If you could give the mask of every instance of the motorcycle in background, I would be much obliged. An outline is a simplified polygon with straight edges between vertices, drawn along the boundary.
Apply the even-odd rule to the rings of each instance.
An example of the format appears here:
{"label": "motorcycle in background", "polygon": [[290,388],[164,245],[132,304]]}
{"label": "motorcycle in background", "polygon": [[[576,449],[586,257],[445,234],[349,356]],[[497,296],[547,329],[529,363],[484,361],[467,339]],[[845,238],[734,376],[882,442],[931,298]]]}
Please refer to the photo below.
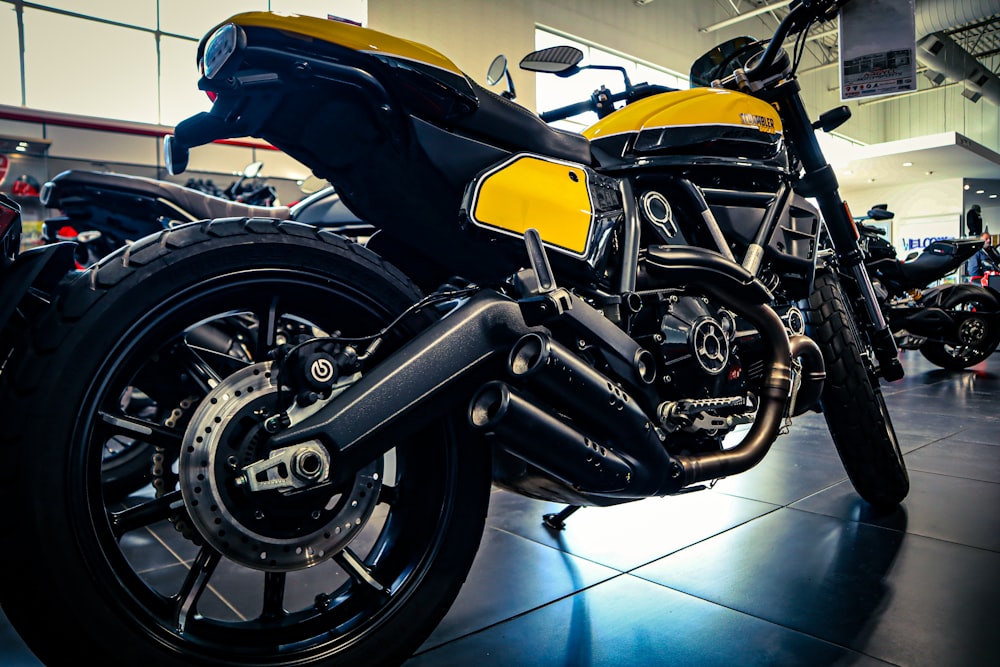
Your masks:
{"label": "motorcycle in background", "polygon": [[967,283],[935,284],[961,268],[985,244],[980,238],[958,238],[933,241],[912,259],[899,260],[894,246],[887,240],[883,229],[871,224],[865,224],[865,220],[890,220],[895,216],[884,204],[870,208],[867,215],[855,218],[866,259],[865,264],[885,315],[901,349],[919,350],[923,356],[937,366],[955,370],[967,368],[984,360],[992,354],[1000,343],[1000,293],[981,284]]}
{"label": "motorcycle in background", "polygon": [[257,162],[247,166],[240,178],[221,191],[209,180],[191,179],[183,186],[166,181],[124,174],[83,170],[69,170],[62,172],[43,185],[40,196],[42,204],[51,209],[59,209],[60,214],[43,222],[43,239],[47,243],[75,240],[77,268],[86,268],[116,249],[174,225],[205,219],[228,217],[260,217],[278,219],[297,219],[358,237],[372,232],[369,225],[364,225],[343,203],[333,187],[328,185],[290,206],[276,205],[277,197],[275,189],[258,178],[262,163]]}
{"label": "motorcycle in background", "polygon": [[210,195],[254,206],[275,207],[280,205],[275,188],[258,178],[263,165],[259,160],[247,166],[237,179],[224,189],[218,188],[212,179],[191,178],[185,183],[185,187],[195,189]]}
{"label": "motorcycle in background", "polygon": [[[458,595],[480,546],[493,483],[530,497],[577,506],[606,506],[693,491],[756,466],[796,416],[821,408],[848,477],[862,499],[882,510],[894,509],[910,490],[906,468],[879,383],[902,376],[895,342],[878,306],[851,220],[814,133],[848,120],[844,109],[809,119],[795,75],[801,51],[782,48],[789,35],[803,41],[812,25],[834,18],[843,0],[795,1],[768,43],[727,42],[695,63],[691,76],[712,86],[667,93],[630,86],[587,103],[627,102],[580,135],[555,130],[536,114],[478,85],[443,54],[408,40],[332,20],[258,12],[240,13],[211,31],[199,44],[200,87],[213,96],[212,110],[184,120],[164,145],[172,175],[182,173],[191,149],[222,138],[260,136],[334,185],[350,209],[379,229],[363,245],[328,230],[286,219],[224,217],[170,226],[104,258],[59,291],[0,373],[0,448],[7,472],[0,499],[19,510],[8,515],[8,532],[45,549],[0,549],[0,602],[12,625],[43,661],[59,657],[51,635],[101,664],[337,667],[400,664],[425,641]],[[175,456],[170,465],[155,458],[152,489],[117,499],[103,488],[102,454],[116,435],[144,442]],[[535,71],[572,75],[584,54],[567,47],[538,51],[521,62]],[[205,342],[205,330],[252,332],[227,353]],[[168,419],[151,418],[122,399],[134,388],[152,399]],[[148,569],[151,550],[168,547],[178,567]],[[820,211],[833,253],[819,256]]]}

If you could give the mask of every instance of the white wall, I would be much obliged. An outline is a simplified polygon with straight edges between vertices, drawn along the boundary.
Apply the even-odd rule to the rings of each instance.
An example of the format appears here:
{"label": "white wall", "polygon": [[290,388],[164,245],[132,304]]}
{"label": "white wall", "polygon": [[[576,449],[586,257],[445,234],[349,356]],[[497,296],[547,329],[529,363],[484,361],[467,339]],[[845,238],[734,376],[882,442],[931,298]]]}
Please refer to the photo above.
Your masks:
{"label": "white wall", "polygon": [[963,217],[963,179],[943,179],[925,183],[853,189],[842,189],[841,193],[855,216],[863,215],[872,205],[884,203],[895,215],[892,224],[892,241],[900,257],[905,257],[910,248],[903,241],[920,240],[925,243],[934,238],[964,236]]}

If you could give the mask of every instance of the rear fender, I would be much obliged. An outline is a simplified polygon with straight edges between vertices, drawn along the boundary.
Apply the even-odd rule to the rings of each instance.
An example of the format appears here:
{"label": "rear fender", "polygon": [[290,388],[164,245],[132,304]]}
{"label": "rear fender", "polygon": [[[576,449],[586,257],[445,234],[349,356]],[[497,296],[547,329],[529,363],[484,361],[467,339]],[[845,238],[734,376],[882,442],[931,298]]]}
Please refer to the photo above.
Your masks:
{"label": "rear fender", "polygon": [[933,291],[934,304],[943,307],[948,307],[969,295],[984,298],[988,301],[992,300],[995,309],[1000,309],[1000,294],[996,290],[971,283],[958,283],[939,287],[926,291],[925,296],[930,296]]}

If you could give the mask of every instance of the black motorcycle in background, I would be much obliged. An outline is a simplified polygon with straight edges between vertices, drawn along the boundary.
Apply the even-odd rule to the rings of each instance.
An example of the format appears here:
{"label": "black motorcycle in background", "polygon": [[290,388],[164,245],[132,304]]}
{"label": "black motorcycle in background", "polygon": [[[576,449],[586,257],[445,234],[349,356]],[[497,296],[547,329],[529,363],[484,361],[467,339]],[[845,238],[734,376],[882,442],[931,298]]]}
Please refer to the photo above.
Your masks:
{"label": "black motorcycle in background", "polygon": [[895,215],[882,204],[870,209],[866,215],[855,218],[866,259],[865,264],[883,310],[900,348],[917,350],[932,363],[943,368],[956,370],[970,367],[989,357],[1000,343],[1000,295],[993,289],[973,283],[934,284],[956,271],[985,245],[980,238],[941,239],[931,243],[912,259],[900,260],[893,245],[886,239],[884,229],[863,221],[892,219]]}
{"label": "black motorcycle in background", "polygon": [[327,184],[291,206],[280,206],[275,188],[259,178],[261,163],[255,162],[248,166],[240,176],[224,189],[220,189],[211,180],[191,178],[184,186],[166,181],[120,173],[85,170],[68,170],[60,173],[43,185],[40,197],[46,207],[59,210],[59,214],[43,221],[43,240],[47,243],[75,241],[77,269],[88,267],[113,251],[143,237],[182,223],[225,217],[259,217],[295,220],[326,227],[355,237],[371,233],[370,226],[363,224],[343,203],[334,189]]}
{"label": "black motorcycle in background", "polygon": [[218,197],[251,205],[272,207],[280,205],[276,189],[259,177],[263,162],[257,161],[248,165],[237,179],[224,189],[218,187],[212,179],[194,178],[189,178],[184,186]]}

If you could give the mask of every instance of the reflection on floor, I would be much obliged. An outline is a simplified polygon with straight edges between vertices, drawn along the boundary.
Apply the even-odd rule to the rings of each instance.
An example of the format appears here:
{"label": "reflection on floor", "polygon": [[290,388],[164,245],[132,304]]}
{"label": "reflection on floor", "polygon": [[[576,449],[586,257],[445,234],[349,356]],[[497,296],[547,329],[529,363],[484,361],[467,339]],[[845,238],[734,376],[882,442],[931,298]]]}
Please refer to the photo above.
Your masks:
{"label": "reflection on floor", "polygon": [[[903,359],[907,376],[883,387],[910,472],[912,491],[899,510],[888,516],[874,515],[850,488],[820,415],[801,417],[758,467],[702,492],[603,509],[584,509],[569,518],[566,529],[555,534],[541,525],[541,516],[560,507],[494,490],[488,526],[473,572],[451,612],[406,667],[442,666],[733,665],[812,665],[989,666],[1000,664],[1000,380],[1000,353],[965,372],[948,372],[932,366],[916,352],[906,352]],[[0,615],[0,663],[6,667],[40,666]]]}

